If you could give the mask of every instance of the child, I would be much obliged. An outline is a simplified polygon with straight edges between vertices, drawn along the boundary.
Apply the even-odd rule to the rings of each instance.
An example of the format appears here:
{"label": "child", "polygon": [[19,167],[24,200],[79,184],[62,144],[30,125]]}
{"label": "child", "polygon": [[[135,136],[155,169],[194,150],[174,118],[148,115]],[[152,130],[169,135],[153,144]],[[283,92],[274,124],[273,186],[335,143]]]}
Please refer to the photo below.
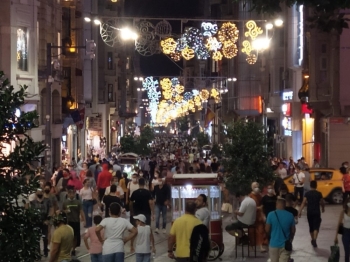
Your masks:
{"label": "child", "polygon": [[151,251],[150,247],[152,244],[152,252],[155,253],[154,237],[151,229],[150,226],[146,225],[146,218],[143,214],[139,214],[139,215],[132,217],[135,219],[137,227],[138,233],[136,237],[136,244],[135,248],[136,258],[136,262],[150,262],[151,260]]}
{"label": "child", "polygon": [[[95,215],[93,219],[95,226],[93,226],[89,228],[85,231],[84,242],[86,247],[90,254],[91,260],[91,262],[102,262],[102,244],[99,240],[95,232],[95,230],[96,226],[100,224],[103,218],[99,215]],[[89,246],[88,239],[90,239],[90,244]],[[102,238],[103,236],[103,232],[101,232]]]}

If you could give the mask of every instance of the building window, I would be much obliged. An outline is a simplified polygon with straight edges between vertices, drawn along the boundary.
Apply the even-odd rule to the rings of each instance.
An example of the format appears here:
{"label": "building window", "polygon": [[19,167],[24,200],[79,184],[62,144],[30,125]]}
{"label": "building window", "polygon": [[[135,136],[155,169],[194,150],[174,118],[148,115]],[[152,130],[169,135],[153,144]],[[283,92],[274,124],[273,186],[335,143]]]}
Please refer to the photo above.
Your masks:
{"label": "building window", "polygon": [[108,70],[113,70],[113,52],[108,52],[107,55],[107,66]]}
{"label": "building window", "polygon": [[130,68],[130,59],[128,56],[126,60],[127,61],[126,64],[126,70],[129,70]]}
{"label": "building window", "polygon": [[108,84],[108,100],[109,102],[113,102],[114,101],[113,96],[113,84]]}
{"label": "building window", "polygon": [[17,31],[17,69],[24,71],[27,71],[28,69],[28,37],[27,28],[18,28]]}

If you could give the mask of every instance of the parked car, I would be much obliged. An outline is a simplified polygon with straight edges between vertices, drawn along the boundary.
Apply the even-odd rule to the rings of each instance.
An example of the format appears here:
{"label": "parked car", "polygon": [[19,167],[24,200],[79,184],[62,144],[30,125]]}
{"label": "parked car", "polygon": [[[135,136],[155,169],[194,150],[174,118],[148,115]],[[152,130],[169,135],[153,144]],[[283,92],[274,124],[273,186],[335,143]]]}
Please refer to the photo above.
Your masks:
{"label": "parked car", "polygon": [[[341,204],[343,200],[342,185],[342,175],[338,169],[326,168],[313,168],[309,170],[310,174],[310,180],[317,180],[317,190],[321,192],[325,200],[328,202],[336,204]],[[288,188],[289,192],[294,192],[294,187],[292,179],[292,176],[290,176],[286,178],[285,177],[284,181]]]}

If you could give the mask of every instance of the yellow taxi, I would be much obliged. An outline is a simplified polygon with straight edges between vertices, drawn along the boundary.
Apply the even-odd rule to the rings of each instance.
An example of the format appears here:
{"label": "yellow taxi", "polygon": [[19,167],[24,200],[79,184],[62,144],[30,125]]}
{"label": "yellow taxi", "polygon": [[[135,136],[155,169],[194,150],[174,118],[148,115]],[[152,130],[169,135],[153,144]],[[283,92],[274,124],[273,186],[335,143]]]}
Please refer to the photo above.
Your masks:
{"label": "yellow taxi", "polygon": [[[309,170],[310,176],[310,181],[315,180],[317,181],[317,190],[320,191],[327,202],[337,204],[341,204],[343,200],[342,185],[342,176],[341,172],[337,169],[325,168],[313,168]],[[284,182],[287,186],[290,193],[294,192],[293,176],[289,176],[284,179]]]}

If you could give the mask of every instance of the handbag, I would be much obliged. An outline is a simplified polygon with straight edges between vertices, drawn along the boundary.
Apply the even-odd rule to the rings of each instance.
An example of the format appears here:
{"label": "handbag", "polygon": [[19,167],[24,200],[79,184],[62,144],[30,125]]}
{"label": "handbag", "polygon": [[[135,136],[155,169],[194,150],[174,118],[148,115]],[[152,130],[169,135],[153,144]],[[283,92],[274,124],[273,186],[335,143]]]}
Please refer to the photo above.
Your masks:
{"label": "handbag", "polygon": [[329,256],[328,262],[339,262],[340,258],[340,255],[339,246],[335,244],[335,245],[330,247],[331,251],[330,258]]}
{"label": "handbag", "polygon": [[338,234],[342,235],[344,230],[343,224],[339,224],[338,233]]}
{"label": "handbag", "polygon": [[92,199],[93,205],[97,204],[98,202],[95,196],[94,197],[95,194],[93,190],[92,189],[91,187],[90,189],[92,192]]}
{"label": "handbag", "polygon": [[292,251],[293,247],[292,249],[292,244],[290,240],[291,239],[287,239],[286,235],[281,225],[277,214],[276,211],[274,211],[275,215],[280,226],[282,230],[282,232],[285,238],[286,238],[285,243],[285,250],[288,251]]}
{"label": "handbag", "polygon": [[229,212],[229,203],[223,203],[222,206],[221,211],[224,212]]}

